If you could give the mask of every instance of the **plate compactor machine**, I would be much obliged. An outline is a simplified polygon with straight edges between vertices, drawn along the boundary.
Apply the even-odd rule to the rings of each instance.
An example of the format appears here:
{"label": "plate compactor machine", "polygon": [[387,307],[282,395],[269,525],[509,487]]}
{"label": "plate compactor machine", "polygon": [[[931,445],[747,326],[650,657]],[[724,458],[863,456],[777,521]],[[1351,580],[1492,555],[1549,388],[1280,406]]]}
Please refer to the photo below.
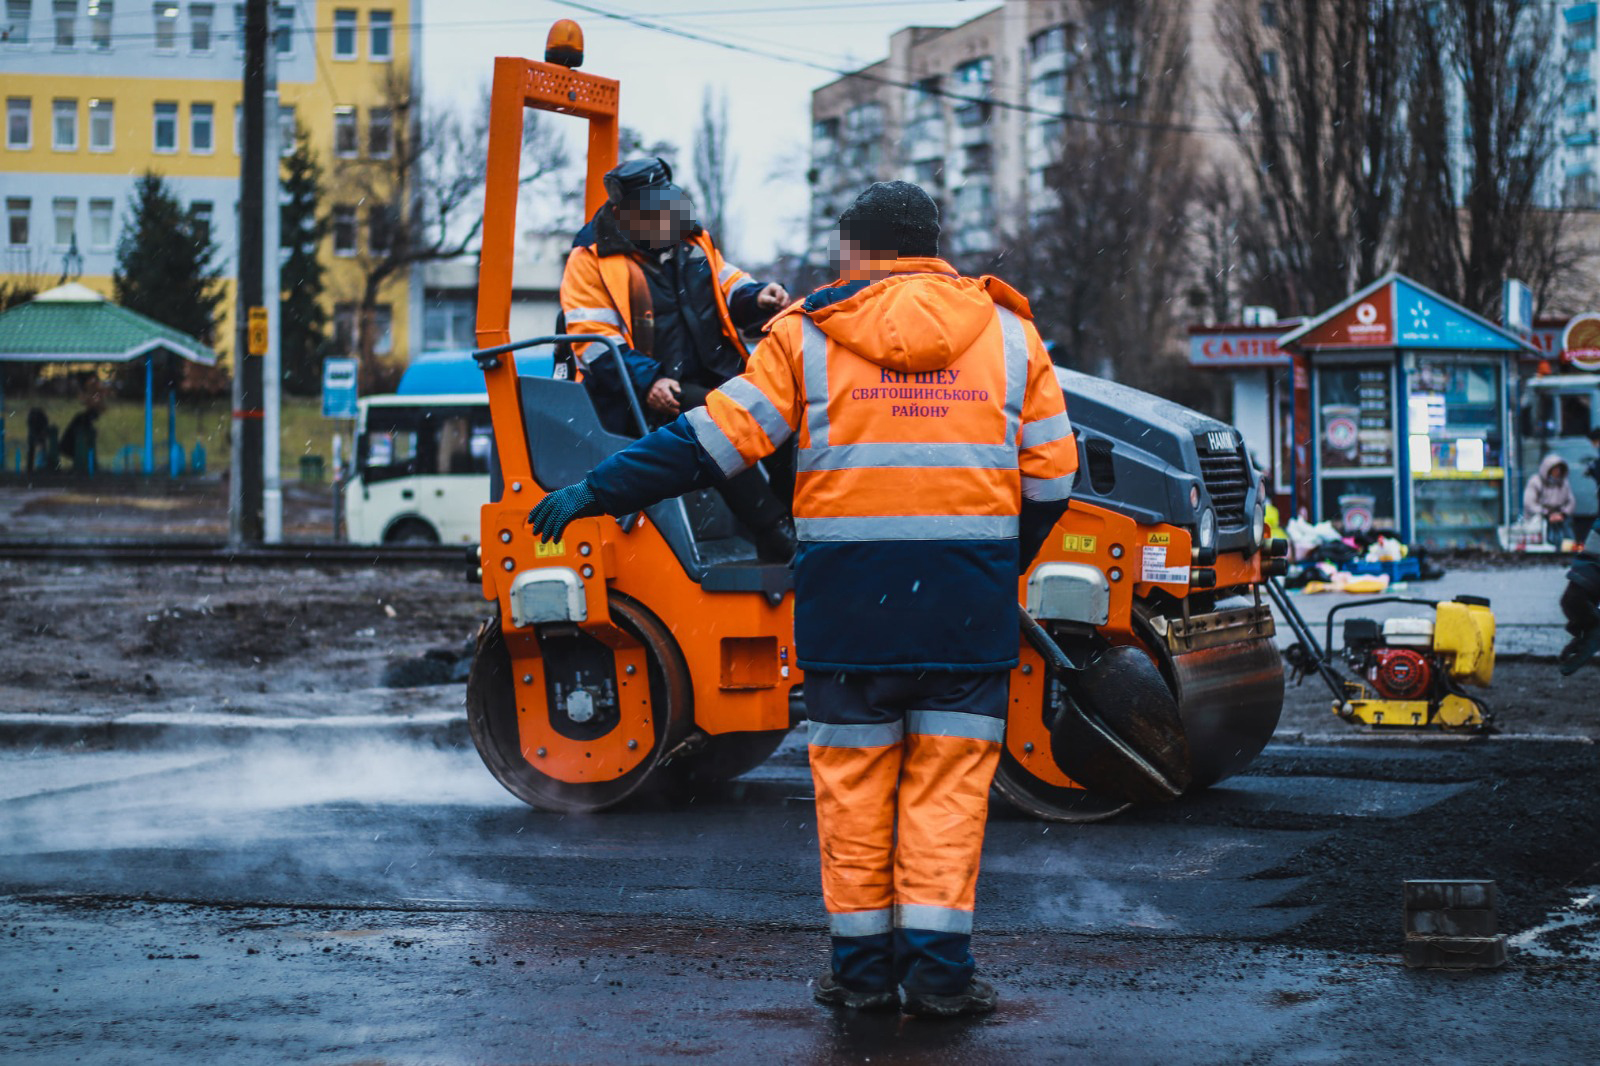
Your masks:
{"label": "plate compactor machine", "polygon": [[[603,429],[580,382],[517,375],[515,351],[561,337],[512,342],[508,327],[524,108],[575,115],[589,121],[587,211],[604,203],[603,174],[616,164],[618,82],[575,70],[583,50],[577,26],[564,20],[553,29],[545,60],[496,59],[475,356],[485,372],[499,466],[495,499],[482,508],[481,592],[496,608],[481,630],[466,694],[470,731],[489,770],[514,794],[535,807],[563,811],[598,811],[642,791],[667,796],[737,776],[767,759],[798,720],[803,673],[794,665],[791,570],[757,561],[753,545],[714,492],[701,491],[630,516],[579,519],[558,543],[542,544],[529,534],[525,516],[546,491],[572,484],[631,439]],[[1019,584],[1019,663],[1010,676],[1010,712],[996,787],[1013,805],[1042,818],[1079,822],[1108,817],[1136,802],[1169,800],[1237,773],[1258,754],[1275,730],[1283,699],[1283,670],[1262,585],[1283,567],[1284,542],[1266,541],[1262,482],[1233,428],[1131,388],[1060,370],[1083,462],[1074,501]],[[621,372],[615,352],[590,363],[592,373]]]}
{"label": "plate compactor machine", "polygon": [[[1329,610],[1321,644],[1287,594],[1274,580],[1268,588],[1297,639],[1284,654],[1298,679],[1316,671],[1331,690],[1333,713],[1348,721],[1377,729],[1434,729],[1481,733],[1492,729],[1492,714],[1482,698],[1469,693],[1464,686],[1487,687],[1492,681],[1495,659],[1495,622],[1489,599],[1464,595],[1447,602],[1390,595],[1338,604]],[[1348,617],[1343,624],[1341,649],[1337,657],[1354,677],[1343,677],[1336,668],[1332,640],[1335,618],[1344,611],[1394,604],[1418,605],[1432,609],[1431,617]]]}

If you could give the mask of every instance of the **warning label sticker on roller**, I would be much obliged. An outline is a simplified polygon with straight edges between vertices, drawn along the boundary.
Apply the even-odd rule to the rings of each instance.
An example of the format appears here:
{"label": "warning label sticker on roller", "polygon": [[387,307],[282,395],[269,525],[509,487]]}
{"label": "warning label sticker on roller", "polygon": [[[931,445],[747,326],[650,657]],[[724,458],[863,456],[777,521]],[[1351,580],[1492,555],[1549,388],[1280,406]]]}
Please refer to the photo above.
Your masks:
{"label": "warning label sticker on roller", "polygon": [[1167,545],[1146,545],[1142,550],[1141,581],[1153,583],[1168,583],[1189,584],[1190,568],[1186,566],[1171,567],[1167,566]]}

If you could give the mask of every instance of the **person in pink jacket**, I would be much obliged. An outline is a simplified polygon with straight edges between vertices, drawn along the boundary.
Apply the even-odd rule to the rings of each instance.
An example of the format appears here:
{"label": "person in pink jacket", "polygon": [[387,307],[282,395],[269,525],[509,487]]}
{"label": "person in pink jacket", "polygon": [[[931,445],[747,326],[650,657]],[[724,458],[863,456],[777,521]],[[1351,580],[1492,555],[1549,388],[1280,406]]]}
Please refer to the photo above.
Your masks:
{"label": "person in pink jacket", "polygon": [[1571,518],[1576,505],[1576,498],[1570,482],[1568,463],[1557,454],[1549,454],[1542,460],[1538,473],[1529,478],[1523,494],[1523,517],[1543,517],[1548,523],[1547,541],[1558,546],[1573,536]]}

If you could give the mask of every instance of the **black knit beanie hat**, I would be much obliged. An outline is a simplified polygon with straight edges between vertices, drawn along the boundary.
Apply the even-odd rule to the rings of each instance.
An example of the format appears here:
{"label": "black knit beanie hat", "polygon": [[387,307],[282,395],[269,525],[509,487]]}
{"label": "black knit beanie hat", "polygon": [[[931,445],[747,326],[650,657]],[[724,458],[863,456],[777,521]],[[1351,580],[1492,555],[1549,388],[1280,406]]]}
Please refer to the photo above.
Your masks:
{"label": "black knit beanie hat", "polygon": [[938,207],[925,191],[917,185],[903,181],[875,182],[855,200],[839,218],[839,236],[869,251],[892,252],[907,257],[937,257],[940,230]]}

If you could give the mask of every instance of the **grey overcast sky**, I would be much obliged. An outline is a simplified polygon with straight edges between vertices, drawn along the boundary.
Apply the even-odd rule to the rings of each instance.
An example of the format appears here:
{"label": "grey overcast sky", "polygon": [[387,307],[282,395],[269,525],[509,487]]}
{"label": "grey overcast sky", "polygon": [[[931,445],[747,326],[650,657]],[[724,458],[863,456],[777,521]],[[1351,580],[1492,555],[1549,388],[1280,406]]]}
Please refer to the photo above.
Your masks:
{"label": "grey overcast sky", "polygon": [[835,77],[826,71],[757,53],[769,53],[845,70],[863,66],[886,56],[889,36],[904,25],[955,25],[999,6],[999,0],[876,0],[872,2],[737,0],[585,0],[582,6],[656,22],[726,43],[732,48],[677,37],[552,0],[530,0],[513,6],[501,0],[424,0],[423,62],[426,91],[435,100],[475,107],[497,55],[541,56],[547,27],[558,18],[574,18],[583,27],[586,43],[585,70],[621,80],[621,121],[651,139],[665,139],[680,146],[680,177],[687,180],[692,139],[704,89],[727,93],[730,132],[738,162],[732,201],[731,254],[753,263],[769,259],[780,246],[796,248],[804,236],[810,92]]}

